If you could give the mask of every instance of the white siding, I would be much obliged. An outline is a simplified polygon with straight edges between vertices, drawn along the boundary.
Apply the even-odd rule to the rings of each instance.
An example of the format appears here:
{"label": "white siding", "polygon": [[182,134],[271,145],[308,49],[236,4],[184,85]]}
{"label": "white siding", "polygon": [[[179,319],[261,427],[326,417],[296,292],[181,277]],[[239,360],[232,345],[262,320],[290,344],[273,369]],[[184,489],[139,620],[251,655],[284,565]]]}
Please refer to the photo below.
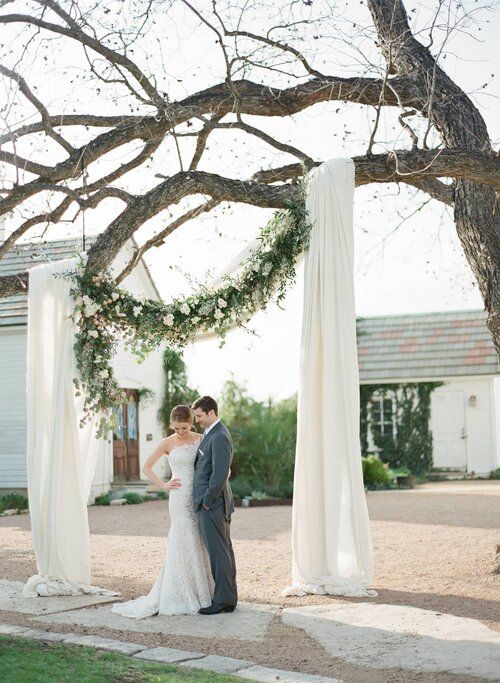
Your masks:
{"label": "white siding", "polygon": [[92,504],[97,496],[108,492],[113,478],[112,441],[107,439],[100,440],[96,464],[88,503]]}
{"label": "white siding", "polygon": [[[432,396],[451,391],[463,393],[466,437],[465,441],[466,455],[466,466],[468,472],[473,472],[477,475],[486,475],[494,468],[497,456],[497,448],[496,429],[494,415],[494,404],[492,400],[492,386],[494,378],[490,377],[479,378],[459,378],[447,380],[444,385],[436,389]],[[476,396],[476,404],[473,406],[468,403],[471,396]],[[431,404],[431,430],[433,427],[432,402]],[[438,431],[435,427],[432,431]]]}
{"label": "white siding", "polygon": [[494,458],[494,465],[491,469],[495,469],[500,466],[500,377],[493,377],[491,386],[492,404],[494,431],[495,449]]}
{"label": "white siding", "polygon": [[[0,489],[27,488],[26,461],[27,420],[26,415],[26,326],[16,328],[0,328]],[[134,389],[149,388],[155,393],[153,400],[141,403],[139,413],[139,450],[141,473],[145,460],[163,435],[157,414],[162,397],[163,387],[162,350],[153,353],[140,365],[135,359],[120,349],[114,363],[115,371],[121,387]],[[90,496],[90,503],[98,495],[108,491],[113,478],[112,440],[101,440]],[[154,298],[158,296],[145,267],[141,262],[124,282],[124,286],[136,295]],[[121,271],[127,260],[132,248],[128,244],[116,261],[116,270]],[[159,475],[166,475],[166,466],[163,462],[155,468]],[[147,433],[152,435],[151,441],[147,441]]]}
{"label": "white siding", "polygon": [[3,328],[0,332],[0,488],[27,488],[26,468],[26,328]]}

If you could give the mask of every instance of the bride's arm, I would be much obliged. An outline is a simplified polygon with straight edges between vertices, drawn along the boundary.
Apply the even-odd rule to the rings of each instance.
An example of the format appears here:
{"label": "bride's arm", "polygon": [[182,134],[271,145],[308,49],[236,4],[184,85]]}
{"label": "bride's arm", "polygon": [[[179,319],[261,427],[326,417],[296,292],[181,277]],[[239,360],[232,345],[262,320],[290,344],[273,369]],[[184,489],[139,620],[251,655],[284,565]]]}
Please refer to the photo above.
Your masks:
{"label": "bride's arm", "polygon": [[177,488],[181,486],[180,480],[173,477],[167,482],[165,482],[156,475],[152,469],[154,466],[162,456],[168,454],[170,445],[170,436],[161,441],[148,458],[145,463],[143,469],[144,474],[155,484],[160,488],[166,490],[170,490],[173,488]]}

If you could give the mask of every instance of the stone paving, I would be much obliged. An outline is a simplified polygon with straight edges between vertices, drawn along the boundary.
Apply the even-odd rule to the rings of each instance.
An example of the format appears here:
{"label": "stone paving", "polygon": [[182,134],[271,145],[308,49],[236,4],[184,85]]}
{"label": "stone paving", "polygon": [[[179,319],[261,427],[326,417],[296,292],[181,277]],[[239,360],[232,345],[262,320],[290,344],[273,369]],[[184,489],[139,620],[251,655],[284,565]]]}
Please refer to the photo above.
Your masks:
{"label": "stone paving", "polygon": [[23,597],[21,593],[24,583],[15,581],[0,580],[0,610],[18,612],[26,614],[41,615],[56,613],[104,603],[114,602],[118,599],[112,596],[92,595],[64,596],[41,597],[33,598]]}
{"label": "stone paving", "polygon": [[[146,633],[166,633],[177,636],[193,636],[203,638],[207,636],[207,618],[201,615],[169,616],[156,616],[138,620],[127,618],[112,612],[108,606],[100,606],[93,608],[77,609],[49,615],[39,618],[36,622],[42,622],[84,626],[91,627],[97,625],[119,631],[127,630],[131,632]],[[241,640],[257,641],[265,639],[268,627],[272,619],[280,611],[276,607],[246,603],[239,603],[238,608],[233,613],[210,616],[210,637],[219,639],[234,638]]]}
{"label": "stone paving", "polygon": [[282,619],[285,624],[302,629],[324,647],[330,655],[361,666],[384,669],[399,668],[417,672],[462,674],[490,680],[500,680],[500,634],[476,620],[402,605],[363,603],[352,603],[332,606],[312,606],[283,609]]}
{"label": "stone paving", "polygon": [[[240,603],[235,613],[210,617],[210,639],[262,643],[266,638],[271,622],[301,630],[320,645],[334,660],[370,670],[398,670],[429,676],[422,680],[433,680],[433,675],[467,676],[474,680],[500,680],[500,634],[477,620],[409,606],[363,602],[335,603],[281,609],[275,606]],[[20,597],[21,582],[0,581],[0,609],[24,612],[37,627],[54,624],[70,627],[89,627],[140,634],[142,640],[149,634],[207,638],[207,618],[199,615],[170,617],[156,616],[140,620],[132,620],[112,613],[110,605],[101,603],[117,599],[98,596],[86,596],[28,599]],[[250,680],[290,682],[302,681],[329,682],[337,679],[268,669],[246,660],[122,641],[111,637],[54,632],[5,624],[0,626],[0,632],[33,639],[94,647],[144,659],[233,674]]]}
{"label": "stone paving", "polygon": [[0,624],[0,635],[9,635],[43,641],[55,641],[70,645],[84,646],[111,651],[143,660],[171,664],[223,674],[228,674],[250,680],[266,683],[277,681],[281,683],[344,683],[338,679],[309,675],[296,672],[279,670],[255,665],[251,662],[224,657],[161,647],[152,648],[142,645],[108,639],[96,636],[81,636],[69,633],[53,633],[13,626],[6,624]]}

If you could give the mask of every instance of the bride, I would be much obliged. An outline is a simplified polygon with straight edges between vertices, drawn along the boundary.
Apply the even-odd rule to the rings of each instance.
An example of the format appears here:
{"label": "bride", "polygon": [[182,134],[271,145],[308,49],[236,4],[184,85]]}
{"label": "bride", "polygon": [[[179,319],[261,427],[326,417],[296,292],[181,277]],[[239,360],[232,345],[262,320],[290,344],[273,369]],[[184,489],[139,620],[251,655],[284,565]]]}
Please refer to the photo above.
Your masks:
{"label": "bride", "polygon": [[[169,491],[169,509],[171,525],[167,539],[164,565],[149,594],[130,601],[114,604],[111,610],[123,616],[139,619],[155,615],[196,614],[200,608],[211,606],[214,586],[207,552],[199,530],[199,518],[194,509],[193,496],[194,463],[201,436],[192,432],[193,414],[189,406],[179,405],[172,409],[169,422],[175,433],[161,441],[147,460],[143,471],[159,488]],[[162,456],[168,456],[172,475],[171,481],[164,483],[151,469]]]}

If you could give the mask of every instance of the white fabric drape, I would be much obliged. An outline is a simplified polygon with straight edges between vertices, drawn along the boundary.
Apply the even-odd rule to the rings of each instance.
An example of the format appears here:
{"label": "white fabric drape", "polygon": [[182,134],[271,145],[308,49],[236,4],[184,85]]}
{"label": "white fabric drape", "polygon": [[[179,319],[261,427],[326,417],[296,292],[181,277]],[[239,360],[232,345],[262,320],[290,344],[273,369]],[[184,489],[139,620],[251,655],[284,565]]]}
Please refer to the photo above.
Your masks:
{"label": "white fabric drape", "polygon": [[53,275],[76,269],[78,259],[68,259],[35,267],[31,270],[28,303],[27,395],[28,399],[28,490],[32,531],[38,574],[30,578],[23,589],[23,596],[70,595],[89,593],[116,594],[90,585],[90,540],[87,511],[87,504],[97,455],[98,441],[95,437],[94,423],[89,423],[83,428],[79,428],[79,418],[82,412],[83,397],[76,397],[72,378],[77,376],[73,346],[75,341],[75,326],[70,317],[72,311],[71,280]]}
{"label": "white fabric drape", "polygon": [[307,593],[358,596],[377,595],[368,589],[373,577],[373,558],[371,537],[362,474],[359,431],[359,376],[357,354],[353,270],[353,219],[354,165],[351,159],[332,159],[311,172],[306,203],[312,225],[310,245],[305,258],[304,295],[298,404],[298,426],[294,486],[292,543],[293,548],[292,585],[283,591],[285,595],[303,595]]}

